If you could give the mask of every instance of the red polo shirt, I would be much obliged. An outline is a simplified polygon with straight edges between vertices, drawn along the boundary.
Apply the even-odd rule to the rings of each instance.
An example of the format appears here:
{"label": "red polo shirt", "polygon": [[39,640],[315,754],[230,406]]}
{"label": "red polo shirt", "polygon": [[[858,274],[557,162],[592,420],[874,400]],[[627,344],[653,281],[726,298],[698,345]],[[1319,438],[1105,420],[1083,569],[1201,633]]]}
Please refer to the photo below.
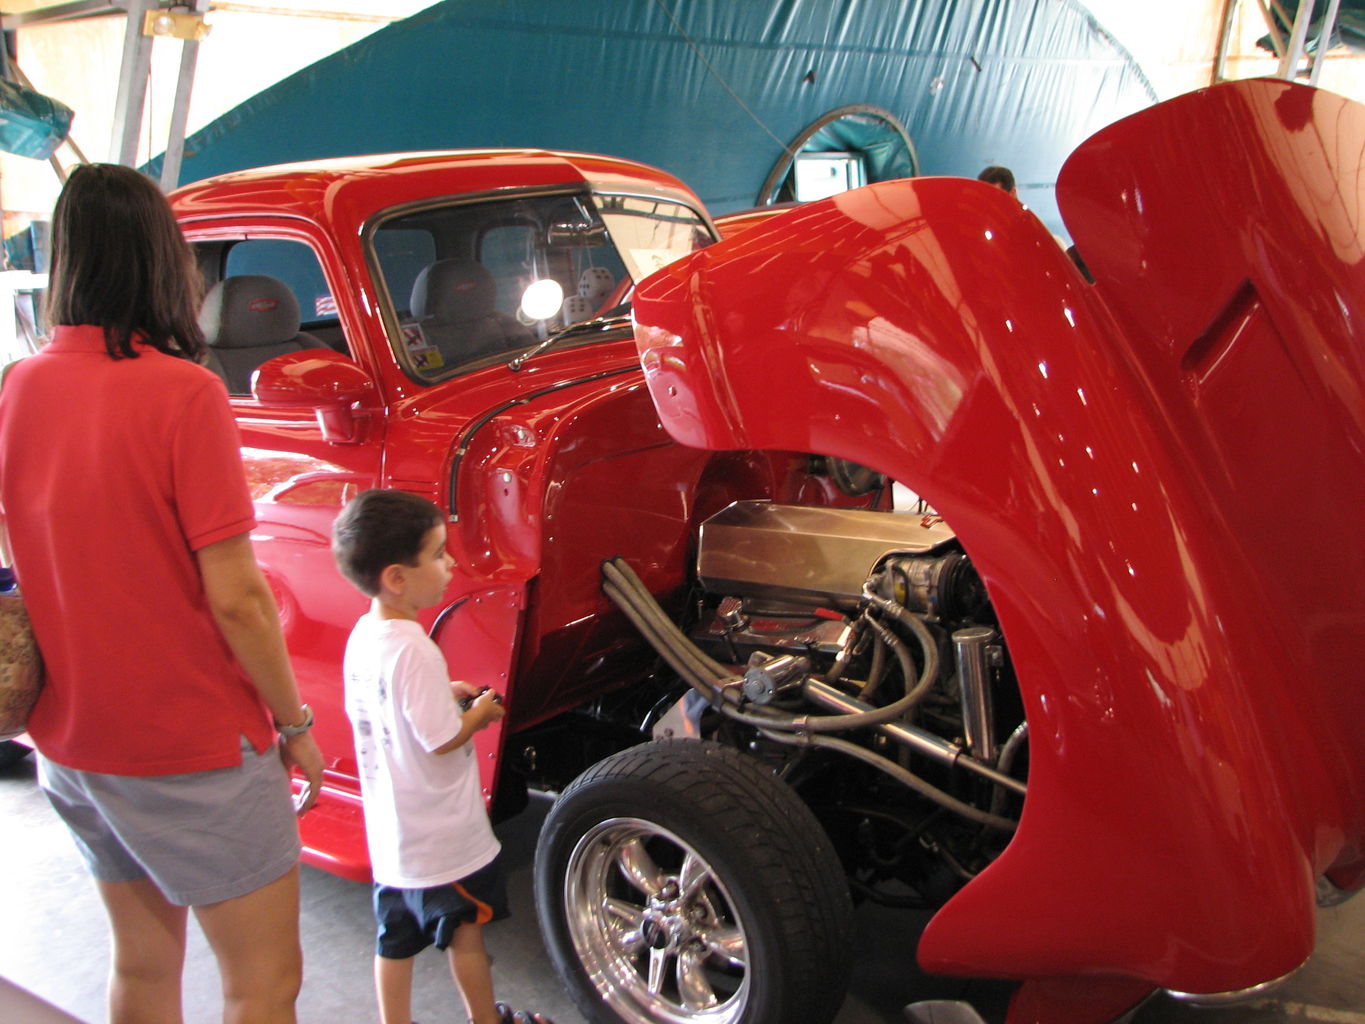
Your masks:
{"label": "red polo shirt", "polygon": [[138,359],[109,359],[100,327],[58,326],[44,349],[13,367],[0,390],[0,495],[15,565],[47,670],[47,686],[29,722],[29,733],[44,756],[71,768],[119,775],[162,775],[238,765],[243,734],[261,751],[274,738],[270,720],[254,688],[232,656],[207,607],[194,551],[253,529],[256,523],[239,453],[240,440],[220,379],[202,367],[140,345]]}

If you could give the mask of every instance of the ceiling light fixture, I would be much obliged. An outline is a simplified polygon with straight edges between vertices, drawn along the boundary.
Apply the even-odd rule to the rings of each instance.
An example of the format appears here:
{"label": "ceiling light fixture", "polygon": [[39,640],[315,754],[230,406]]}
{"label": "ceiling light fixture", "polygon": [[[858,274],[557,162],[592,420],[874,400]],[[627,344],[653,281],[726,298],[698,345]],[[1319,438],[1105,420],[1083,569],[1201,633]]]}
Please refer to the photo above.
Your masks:
{"label": "ceiling light fixture", "polygon": [[143,34],[148,36],[199,41],[205,38],[211,29],[210,25],[206,23],[204,15],[183,10],[172,9],[148,10],[144,16]]}

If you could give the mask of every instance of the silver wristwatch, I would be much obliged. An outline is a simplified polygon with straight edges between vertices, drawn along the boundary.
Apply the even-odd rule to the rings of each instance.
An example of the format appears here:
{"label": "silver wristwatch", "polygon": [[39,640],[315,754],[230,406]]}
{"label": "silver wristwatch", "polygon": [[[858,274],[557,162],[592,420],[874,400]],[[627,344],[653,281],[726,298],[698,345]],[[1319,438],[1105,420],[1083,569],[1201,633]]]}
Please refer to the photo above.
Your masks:
{"label": "silver wristwatch", "polygon": [[279,735],[286,738],[291,738],[302,734],[310,730],[314,724],[314,712],[309,704],[303,703],[302,708],[304,716],[302,721],[295,725],[283,725],[276,722],[275,727]]}

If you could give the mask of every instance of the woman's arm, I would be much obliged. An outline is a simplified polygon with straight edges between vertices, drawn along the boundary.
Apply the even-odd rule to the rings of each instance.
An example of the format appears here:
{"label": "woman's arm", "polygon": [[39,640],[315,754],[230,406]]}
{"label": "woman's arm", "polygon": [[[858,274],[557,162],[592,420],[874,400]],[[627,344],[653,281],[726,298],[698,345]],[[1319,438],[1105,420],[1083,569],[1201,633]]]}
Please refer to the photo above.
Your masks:
{"label": "woman's arm", "polygon": [[[206,546],[195,553],[210,610],[230,649],[267,705],[277,724],[296,724],[305,717],[279,624],[277,609],[268,585],[256,561],[248,534],[244,533]],[[281,752],[286,764],[299,768],[308,784],[298,812],[306,811],[316,801],[322,777],[323,757],[310,731],[283,739]]]}

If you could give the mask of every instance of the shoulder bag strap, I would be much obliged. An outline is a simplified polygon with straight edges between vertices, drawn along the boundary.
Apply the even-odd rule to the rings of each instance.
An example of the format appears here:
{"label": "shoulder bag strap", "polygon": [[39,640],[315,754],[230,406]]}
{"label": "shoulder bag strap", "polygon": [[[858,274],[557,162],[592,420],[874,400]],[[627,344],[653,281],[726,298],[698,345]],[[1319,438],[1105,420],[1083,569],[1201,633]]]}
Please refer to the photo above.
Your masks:
{"label": "shoulder bag strap", "polygon": [[[0,513],[0,567],[12,568],[13,564],[9,547],[8,536],[3,513]],[[4,383],[12,369],[21,361],[22,357],[6,364],[0,371],[0,391],[2,391]]]}

